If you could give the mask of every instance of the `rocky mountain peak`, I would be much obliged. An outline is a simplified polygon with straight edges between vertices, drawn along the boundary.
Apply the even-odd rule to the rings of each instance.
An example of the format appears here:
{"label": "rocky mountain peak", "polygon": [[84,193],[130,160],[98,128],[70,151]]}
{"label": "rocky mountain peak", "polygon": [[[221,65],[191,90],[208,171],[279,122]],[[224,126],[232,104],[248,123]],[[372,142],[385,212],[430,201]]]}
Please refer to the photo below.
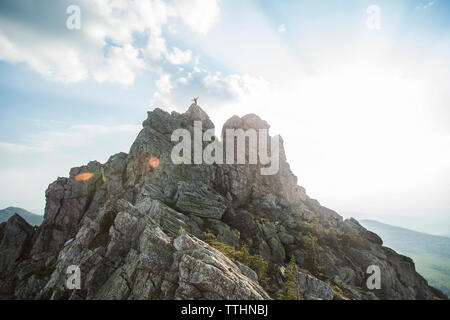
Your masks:
{"label": "rocky mountain peak", "polygon": [[265,121],[255,114],[248,114],[241,117],[234,115],[224,123],[222,131],[222,138],[225,138],[225,129],[241,129],[245,130],[252,129],[258,130],[259,129],[269,129],[270,125]]}
{"label": "rocky mountain peak", "polygon": [[[282,145],[279,171],[273,175],[261,175],[257,165],[191,163],[175,164],[170,155],[177,142],[171,140],[172,131],[179,129],[194,130],[194,121],[202,121],[203,131],[214,126],[207,114],[194,102],[184,114],[156,109],[150,112],[129,152],[112,155],[105,164],[93,161],[84,166],[71,169],[69,177],[56,179],[46,190],[46,204],[44,222],[36,229],[16,217],[0,225],[0,297],[26,299],[274,299],[285,286],[285,269],[293,256],[299,268],[298,277],[303,297],[309,299],[438,299],[446,297],[431,286],[416,272],[412,260],[382,246],[381,239],[352,220],[343,220],[340,215],[308,197],[290,169]],[[269,125],[255,114],[241,117],[234,116],[225,123],[224,128],[268,129]],[[68,266],[78,266],[82,274],[81,290],[68,290],[64,283]],[[367,268],[376,264],[381,270],[381,289],[371,290],[366,286]]]}
{"label": "rocky mountain peak", "polygon": [[192,121],[197,120],[203,121],[205,120],[209,120],[209,116],[207,114],[200,106],[195,103],[191,104],[187,111],[184,114],[185,117]]}

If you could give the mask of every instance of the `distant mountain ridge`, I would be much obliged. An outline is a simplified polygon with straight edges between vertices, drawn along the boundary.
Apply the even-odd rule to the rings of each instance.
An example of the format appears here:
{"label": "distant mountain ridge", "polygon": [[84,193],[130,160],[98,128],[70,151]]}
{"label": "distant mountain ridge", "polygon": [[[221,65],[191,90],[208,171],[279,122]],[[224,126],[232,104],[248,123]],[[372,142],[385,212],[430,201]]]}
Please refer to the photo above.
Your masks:
{"label": "distant mountain ridge", "polygon": [[373,220],[364,220],[359,220],[361,225],[379,235],[382,239],[385,245],[392,248],[402,254],[409,256],[414,260],[418,272],[424,276],[430,284],[442,290],[445,294],[450,295],[450,237],[432,235],[395,226],[386,224]]}
{"label": "distant mountain ridge", "polygon": [[16,207],[9,207],[2,210],[0,210],[0,223],[5,222],[16,213],[26,220],[30,225],[40,225],[43,221],[43,216],[36,214],[30,212],[22,208]]}

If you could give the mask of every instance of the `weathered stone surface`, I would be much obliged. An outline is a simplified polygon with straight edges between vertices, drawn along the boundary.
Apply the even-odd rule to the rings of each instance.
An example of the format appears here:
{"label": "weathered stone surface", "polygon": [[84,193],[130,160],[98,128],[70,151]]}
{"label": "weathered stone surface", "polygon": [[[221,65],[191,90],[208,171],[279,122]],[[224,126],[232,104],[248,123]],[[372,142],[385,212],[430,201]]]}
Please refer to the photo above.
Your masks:
{"label": "weathered stone surface", "polygon": [[305,273],[299,272],[298,277],[299,282],[300,286],[300,290],[305,300],[333,300],[335,295],[331,287],[326,283],[310,275]]}
{"label": "weathered stone surface", "polygon": [[174,240],[174,246],[178,247],[180,259],[178,264],[180,279],[179,277],[180,284],[175,295],[180,298],[190,298],[193,291],[199,295],[195,298],[223,299],[227,300],[236,299],[240,300],[243,299],[253,300],[270,299],[269,295],[252,279],[243,274],[240,268],[220,252],[210,247],[198,239],[194,239],[185,234]]}
{"label": "weathered stone surface", "polygon": [[239,262],[236,262],[236,264],[241,271],[243,275],[244,275],[255,282],[258,283],[258,277],[255,271],[243,264]]}
{"label": "weathered stone surface", "polygon": [[190,213],[201,217],[210,218],[221,219],[221,218],[227,207],[227,200],[222,196],[201,182],[194,183],[179,183],[175,206],[181,211]]}

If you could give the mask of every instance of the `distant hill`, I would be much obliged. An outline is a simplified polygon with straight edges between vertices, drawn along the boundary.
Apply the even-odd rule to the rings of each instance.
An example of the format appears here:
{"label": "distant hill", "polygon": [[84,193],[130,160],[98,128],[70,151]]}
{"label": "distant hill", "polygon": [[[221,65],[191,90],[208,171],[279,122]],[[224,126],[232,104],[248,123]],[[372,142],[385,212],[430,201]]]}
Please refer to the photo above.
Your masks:
{"label": "distant hill", "polygon": [[359,220],[360,224],[369,230],[375,232],[382,238],[384,245],[390,247],[400,253],[410,257],[414,260],[418,272],[433,286],[439,289],[450,297],[450,238],[441,236],[435,236],[407,229],[382,223],[372,220]]}
{"label": "distant hill", "polygon": [[43,220],[43,216],[32,213],[24,209],[16,207],[8,207],[8,208],[1,210],[0,211],[0,223],[5,222],[12,216],[16,213],[20,215],[23,218],[31,225],[39,225],[41,224]]}

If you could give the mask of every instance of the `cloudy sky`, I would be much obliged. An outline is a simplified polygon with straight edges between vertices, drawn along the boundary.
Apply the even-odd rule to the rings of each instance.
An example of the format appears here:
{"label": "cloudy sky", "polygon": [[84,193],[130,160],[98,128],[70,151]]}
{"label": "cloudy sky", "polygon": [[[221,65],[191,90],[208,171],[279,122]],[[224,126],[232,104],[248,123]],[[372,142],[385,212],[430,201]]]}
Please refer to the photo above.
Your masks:
{"label": "cloudy sky", "polygon": [[[291,167],[310,196],[347,217],[368,218],[437,234],[450,234],[450,112],[448,82],[450,74],[450,3],[444,0],[352,1],[320,1],[192,0],[154,1],[78,0],[66,1],[1,0],[0,5],[0,183],[0,207],[15,206],[42,211],[45,204],[44,191],[57,176],[67,176],[70,168],[95,160],[104,162],[114,153],[128,151],[146,116],[146,110],[156,107],[184,112],[193,96],[200,96],[199,105],[208,112],[218,128],[233,114],[257,113],[272,125],[271,133],[282,135]],[[67,28],[67,21],[75,11],[66,11],[71,4],[80,7],[80,28]]]}

